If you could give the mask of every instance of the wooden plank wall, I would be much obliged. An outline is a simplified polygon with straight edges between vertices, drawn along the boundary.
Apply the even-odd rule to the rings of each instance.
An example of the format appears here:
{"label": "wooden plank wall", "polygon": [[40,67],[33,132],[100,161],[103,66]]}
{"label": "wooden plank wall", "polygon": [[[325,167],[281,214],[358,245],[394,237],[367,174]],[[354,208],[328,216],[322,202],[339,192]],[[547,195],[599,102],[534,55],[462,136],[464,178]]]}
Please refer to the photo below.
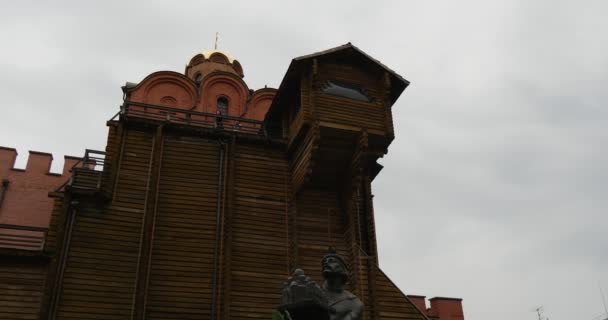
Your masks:
{"label": "wooden plank wall", "polygon": [[45,240],[44,251],[51,254],[55,253],[58,249],[58,239],[59,235],[58,233],[63,231],[63,227],[65,216],[65,208],[63,207],[64,201],[64,197],[58,197],[53,200],[53,207],[51,215],[50,223],[46,238]]}
{"label": "wooden plank wall", "polygon": [[[367,226],[364,218],[367,207],[362,195],[353,195],[347,212],[343,211],[337,186],[322,188],[318,185],[306,184],[293,196],[290,161],[281,147],[237,139],[222,146],[217,139],[167,135],[163,138],[162,151],[154,150],[154,133],[129,129],[125,131],[120,161],[114,163],[117,171],[114,197],[108,205],[83,198],[76,207],[77,212],[57,310],[57,319],[131,319],[136,310],[135,296],[146,294],[144,313],[147,319],[211,319],[214,295],[213,285],[216,284],[216,317],[223,319],[267,319],[280,302],[281,290],[294,265],[303,268],[317,283],[322,283],[320,260],[327,252],[327,246],[333,246],[349,261],[356,259],[357,264],[348,262],[357,278],[358,287],[349,289],[359,294],[364,303],[370,301],[370,275],[376,278],[379,313],[382,319],[423,319],[404,296],[381,272],[369,272],[376,260],[362,254],[352,254],[352,240],[365,247],[367,239],[360,239]],[[160,165],[152,235],[142,233],[144,213],[150,192],[152,158],[158,157]],[[151,239],[150,274],[140,274],[142,244],[143,239]],[[56,224],[65,223],[60,217],[61,202],[58,198],[55,205]],[[50,232],[47,249],[56,249],[57,235]],[[136,292],[138,278],[148,283],[145,292]],[[366,319],[373,319],[372,309],[367,308]],[[351,216],[358,204],[360,209],[355,218]],[[220,161],[222,152],[228,157],[227,161]],[[403,310],[408,317],[395,316]]]}
{"label": "wooden plank wall", "polygon": [[414,305],[406,296],[388,277],[384,272],[378,268],[376,274],[376,280],[377,292],[376,297],[379,307],[379,313],[380,319],[387,320],[425,320],[426,318]]}
{"label": "wooden plank wall", "polygon": [[315,161],[314,157],[316,157],[320,138],[319,127],[313,124],[300,143],[295,149],[291,157],[290,163],[291,181],[291,190],[296,193],[300,188],[308,179]]}
{"label": "wooden plank wall", "polygon": [[227,243],[231,247],[230,254],[229,286],[225,288],[228,294],[225,319],[269,319],[273,310],[280,304],[281,289],[288,276],[288,230],[287,201],[288,193],[287,162],[283,152],[270,146],[256,145],[248,145],[244,143],[238,143],[234,152],[234,205],[231,213],[230,238]]}
{"label": "wooden plank wall", "polygon": [[145,204],[152,151],[153,138],[151,133],[129,130],[125,136],[124,147],[113,200],[107,209],[93,201],[82,201],[76,208],[76,218],[70,243],[58,306],[56,313],[57,319],[129,319],[133,305],[142,218]]}
{"label": "wooden plank wall", "polygon": [[103,193],[108,196],[112,195],[114,184],[115,186],[115,179],[118,172],[118,158],[120,155],[122,145],[121,142],[123,135],[124,126],[115,121],[113,121],[108,123],[108,133],[107,142],[105,150],[106,154],[105,157],[104,168],[102,176],[102,181],[101,188]]}
{"label": "wooden plank wall", "polygon": [[342,124],[363,128],[381,131],[386,131],[386,108],[383,102],[385,98],[384,93],[380,85],[381,81],[371,78],[369,74],[352,66],[332,64],[322,64],[317,79],[318,83],[313,87],[318,88],[320,84],[326,81],[332,81],[356,86],[366,89],[370,97],[376,98],[375,102],[364,102],[323,93],[319,89],[315,89],[314,99],[314,109],[316,113],[316,119],[320,121]]}
{"label": "wooden plank wall", "polygon": [[216,242],[216,225],[219,190],[218,184],[220,157],[220,147],[218,142],[200,138],[192,138],[166,137],[163,146],[157,210],[153,239],[150,274],[146,310],[147,319],[211,319],[212,292],[214,268],[214,246]]}
{"label": "wooden plank wall", "polygon": [[0,319],[7,320],[18,320],[39,319],[39,314],[43,300],[43,290],[46,278],[47,264],[45,261],[33,261],[32,258],[24,257],[16,257],[2,256],[0,266]]}
{"label": "wooden plank wall", "polygon": [[332,246],[336,248],[337,252],[348,260],[348,247],[344,240],[344,234],[346,230],[342,211],[339,205],[339,201],[337,193],[333,190],[323,190],[311,187],[307,187],[299,191],[296,198],[297,216],[298,260],[299,267],[303,269],[307,275],[320,284],[323,280],[321,272],[321,258],[328,253],[328,247]]}

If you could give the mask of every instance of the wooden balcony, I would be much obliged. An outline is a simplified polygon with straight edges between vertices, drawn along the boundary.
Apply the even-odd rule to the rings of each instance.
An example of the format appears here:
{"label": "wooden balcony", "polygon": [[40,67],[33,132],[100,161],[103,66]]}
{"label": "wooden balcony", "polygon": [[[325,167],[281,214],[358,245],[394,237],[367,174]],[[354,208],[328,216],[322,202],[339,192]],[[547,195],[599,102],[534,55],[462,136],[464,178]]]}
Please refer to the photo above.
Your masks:
{"label": "wooden balcony", "polygon": [[145,119],[149,121],[158,122],[193,127],[205,128],[225,132],[252,135],[265,135],[263,121],[254,120],[245,118],[187,110],[129,101],[125,101],[120,111],[112,120],[119,115],[122,120],[141,120]]}
{"label": "wooden balcony", "polygon": [[70,171],[72,174],[69,180],[54,191],[59,192],[69,190],[74,193],[87,194],[95,194],[103,191],[102,188],[102,181],[105,162],[105,152],[96,150],[86,149],[85,152],[85,156],[72,167]]}

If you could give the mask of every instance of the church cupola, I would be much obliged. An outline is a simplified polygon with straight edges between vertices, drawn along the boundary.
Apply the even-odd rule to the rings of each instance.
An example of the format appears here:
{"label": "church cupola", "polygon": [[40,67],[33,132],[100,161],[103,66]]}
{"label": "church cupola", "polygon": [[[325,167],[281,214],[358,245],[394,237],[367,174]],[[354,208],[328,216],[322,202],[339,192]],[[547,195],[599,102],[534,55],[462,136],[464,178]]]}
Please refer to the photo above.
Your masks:
{"label": "church cupola", "polygon": [[[262,122],[277,90],[265,87],[257,90],[250,90],[243,78],[243,69],[239,62],[226,53],[216,50],[212,50],[196,54],[187,65],[184,74],[170,71],[161,71],[150,74],[137,84],[129,83],[123,87],[124,99],[130,103],[140,103],[167,108],[178,109],[201,113],[253,120]],[[215,117],[203,119],[206,121],[215,122]],[[224,125],[230,121],[224,119]],[[246,126],[241,121],[240,125]],[[164,109],[158,112],[166,112]],[[258,129],[262,126],[258,123]],[[146,109],[144,113],[150,111]]]}
{"label": "church cupola", "polygon": [[217,50],[209,50],[196,55],[192,58],[186,67],[185,75],[189,78],[200,84],[208,74],[218,71],[231,73],[243,78],[244,76],[243,70],[241,64],[224,52]]}

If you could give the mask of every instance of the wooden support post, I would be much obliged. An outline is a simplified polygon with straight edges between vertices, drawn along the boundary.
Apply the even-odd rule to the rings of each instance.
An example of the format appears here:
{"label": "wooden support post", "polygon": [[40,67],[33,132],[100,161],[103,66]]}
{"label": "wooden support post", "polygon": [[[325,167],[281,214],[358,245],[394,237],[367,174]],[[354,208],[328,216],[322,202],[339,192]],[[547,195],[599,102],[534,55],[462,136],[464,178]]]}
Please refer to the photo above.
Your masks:
{"label": "wooden support post", "polygon": [[226,275],[231,270],[226,270],[224,266],[229,262],[230,256],[226,255],[225,251],[226,233],[226,212],[232,208],[232,195],[228,195],[228,190],[234,189],[232,180],[235,171],[230,168],[232,158],[232,166],[234,165],[233,154],[236,136],[232,136],[230,143],[221,142],[220,149],[220,167],[218,179],[218,215],[216,221],[217,225],[214,268],[213,283],[212,313],[211,314],[212,320],[222,319],[225,307],[222,299],[224,295],[224,280]]}
{"label": "wooden support post", "polygon": [[297,269],[300,265],[299,253],[300,254],[299,248],[298,225],[298,203],[297,199],[298,195],[292,191],[291,196],[290,216],[289,223],[289,230],[291,246],[290,259],[290,274],[296,267]]}
{"label": "wooden support post", "polygon": [[[49,242],[45,238],[45,245],[43,249],[45,253],[49,253],[53,255],[50,261],[46,278],[40,314],[40,319],[50,319],[50,312],[52,308],[52,302],[54,298],[54,293],[56,285],[56,277],[63,244],[66,227],[66,220],[68,216],[68,206],[70,199],[68,194],[64,193],[64,197],[53,200],[58,202],[61,198],[61,206],[60,213],[52,216],[52,220],[49,231],[47,233],[47,237],[49,232],[53,232],[56,236],[54,244],[55,249],[54,252],[49,250],[48,246]],[[55,226],[55,230],[51,229]]]}
{"label": "wooden support post", "polygon": [[163,149],[164,140],[163,131],[163,124],[157,127],[153,142],[152,153],[151,153],[146,193],[140,238],[138,261],[138,265],[136,273],[134,296],[133,305],[131,312],[131,319],[145,319],[148,289],[152,257],[152,253],[158,200],[158,190],[162,165]]}
{"label": "wooden support post", "polygon": [[41,309],[41,315],[40,319],[55,319],[61,296],[61,283],[69,249],[70,241],[76,212],[72,205],[71,193],[66,193],[62,201],[62,214],[58,218],[56,234],[57,234],[56,247],[56,254],[51,261],[49,272],[47,276],[48,281],[45,290],[47,298]]}
{"label": "wooden support post", "polygon": [[356,295],[360,297],[362,301],[364,301],[362,284],[361,281],[361,267],[360,263],[361,259],[360,254],[360,243],[358,223],[358,217],[357,190],[352,186],[347,206],[348,210],[347,213],[347,220],[348,224],[347,229],[347,233],[349,237],[350,263],[351,283],[352,288]]}
{"label": "wooden support post", "polygon": [[285,211],[285,222],[287,245],[286,249],[287,255],[287,274],[290,275],[292,271],[297,267],[297,244],[296,219],[296,204],[295,197],[293,196],[290,188],[292,179],[291,175],[292,171],[289,170],[289,166],[287,163],[283,171],[284,175],[284,189]]}
{"label": "wooden support post", "polygon": [[110,174],[110,180],[107,184],[113,186],[111,187],[112,193],[111,202],[114,202],[116,195],[115,191],[118,184],[124,151],[124,148],[126,140],[126,132],[128,131],[124,129],[124,123],[120,123],[117,131],[117,135],[119,139],[116,144],[116,149],[117,151],[114,163],[112,166],[112,171]]}
{"label": "wooden support post", "polygon": [[315,97],[316,93],[315,86],[318,79],[318,72],[319,68],[317,59],[313,59],[313,63],[312,72],[308,78],[308,82],[307,86],[309,91],[309,119],[313,121],[317,120],[316,108]]}
{"label": "wooden support post", "polygon": [[371,181],[368,170],[365,171],[362,181],[362,189],[364,194],[365,208],[365,216],[368,239],[369,257],[368,262],[368,275],[369,305],[371,311],[372,319],[379,319],[379,307],[377,301],[377,293],[376,282],[378,270],[378,255],[376,241],[374,217],[371,190]]}
{"label": "wooden support post", "polygon": [[225,196],[225,207],[223,220],[224,224],[222,231],[223,247],[222,251],[223,262],[222,275],[223,279],[221,279],[223,284],[221,292],[218,292],[218,297],[223,297],[218,302],[218,306],[223,303],[223,313],[219,319],[231,320],[231,310],[232,278],[231,270],[233,238],[233,232],[232,232],[234,217],[234,207],[235,171],[235,158],[237,157],[236,142],[236,136],[233,136],[225,156],[227,162],[226,175],[224,175],[226,189]]}
{"label": "wooden support post", "polygon": [[106,154],[102,177],[102,182],[101,191],[108,199],[112,197],[117,177],[120,157],[122,152],[124,137],[124,124],[120,123],[110,123],[109,125],[111,133],[108,138],[108,145],[106,148]]}
{"label": "wooden support post", "polygon": [[343,198],[346,203],[344,206],[346,209],[347,233],[349,237],[348,241],[350,250],[350,258],[351,264],[350,268],[351,274],[351,285],[356,293],[365,304],[362,280],[361,248],[362,240],[360,232],[361,228],[360,226],[361,222],[360,220],[361,212],[359,196],[360,191],[361,171],[360,155],[361,151],[361,139],[358,139],[356,147],[351,159],[349,180],[345,184],[345,194]]}
{"label": "wooden support post", "polygon": [[391,82],[390,75],[386,71],[383,76],[383,81],[384,93],[382,99],[382,103],[384,107],[385,111],[385,124],[387,136],[390,143],[394,138],[394,129],[392,115],[390,91],[391,93]]}

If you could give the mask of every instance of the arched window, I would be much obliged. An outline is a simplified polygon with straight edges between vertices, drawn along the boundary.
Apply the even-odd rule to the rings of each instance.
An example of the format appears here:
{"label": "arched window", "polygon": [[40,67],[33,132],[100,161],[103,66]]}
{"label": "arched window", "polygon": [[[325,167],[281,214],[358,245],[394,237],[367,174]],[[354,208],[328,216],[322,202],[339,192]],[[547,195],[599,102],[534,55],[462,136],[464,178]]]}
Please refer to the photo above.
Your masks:
{"label": "arched window", "polygon": [[224,115],[228,115],[228,111],[229,103],[227,98],[225,97],[219,97],[217,101],[217,109],[219,114]]}

